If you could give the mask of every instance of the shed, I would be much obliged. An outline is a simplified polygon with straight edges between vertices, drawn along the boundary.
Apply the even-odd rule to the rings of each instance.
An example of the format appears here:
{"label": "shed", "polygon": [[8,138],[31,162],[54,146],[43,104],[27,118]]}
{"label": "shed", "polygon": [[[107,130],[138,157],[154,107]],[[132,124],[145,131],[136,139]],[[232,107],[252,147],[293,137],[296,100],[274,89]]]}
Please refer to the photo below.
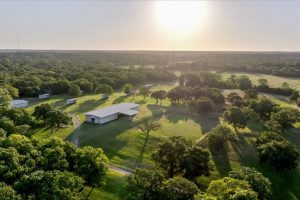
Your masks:
{"label": "shed", "polygon": [[137,110],[140,105],[139,104],[131,103],[122,103],[115,105],[101,109],[85,113],[87,123],[88,122],[99,124],[103,124],[117,119],[121,117],[122,116],[126,116],[131,117],[135,116],[138,112],[138,110]]}
{"label": "shed", "polygon": [[24,108],[28,106],[28,101],[26,100],[12,100],[10,106],[11,104],[11,108]]}
{"label": "shed", "polygon": [[39,99],[45,99],[49,97],[51,95],[48,93],[44,94],[40,94],[39,96]]}
{"label": "shed", "polygon": [[67,99],[67,103],[68,105],[73,104],[74,104],[78,101],[77,100],[76,98],[71,98],[73,99]]}

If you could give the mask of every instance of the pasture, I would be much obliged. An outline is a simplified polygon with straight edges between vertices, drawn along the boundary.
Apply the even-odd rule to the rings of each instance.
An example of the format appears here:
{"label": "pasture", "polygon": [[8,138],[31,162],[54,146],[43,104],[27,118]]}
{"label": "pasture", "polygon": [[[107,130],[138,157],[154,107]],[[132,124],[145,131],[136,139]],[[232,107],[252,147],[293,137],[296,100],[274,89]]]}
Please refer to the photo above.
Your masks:
{"label": "pasture", "polygon": [[[34,133],[34,137],[38,137],[45,138],[50,136],[54,136],[69,140],[81,146],[89,145],[102,148],[109,158],[111,163],[126,168],[134,168],[135,161],[140,154],[143,154],[143,159],[142,166],[152,166],[151,155],[158,143],[167,137],[181,135],[191,140],[196,140],[219,123],[220,113],[208,115],[200,115],[188,107],[177,105],[171,105],[169,100],[165,100],[161,103],[156,104],[156,100],[149,97],[135,96],[135,99],[131,96],[127,96],[122,92],[116,92],[106,100],[99,100],[100,95],[86,95],[77,98],[77,103],[73,105],[66,105],[66,99],[71,98],[67,96],[54,96],[45,100],[38,100],[30,101],[30,107],[26,109],[32,113],[34,106],[44,103],[49,103],[55,108],[62,110],[70,114],[73,118],[74,125],[70,127],[61,129],[51,134],[51,130],[43,129],[38,130]],[[122,102],[133,102],[141,104],[140,111],[133,121],[124,118],[102,125],[84,123],[84,113],[96,109]],[[161,124],[161,129],[152,133],[148,142],[144,149],[143,145],[145,137],[138,130],[140,119],[147,116],[151,116]],[[176,86],[173,84],[155,85],[152,90],[164,89],[168,90]]]}
{"label": "pasture", "polygon": [[[73,116],[74,122],[74,126],[58,130],[53,133],[45,129],[36,131],[33,137],[39,137],[43,138],[51,136],[59,137],[73,142],[81,146],[89,145],[102,148],[112,164],[125,169],[133,169],[137,158],[141,153],[143,156],[142,167],[153,167],[153,162],[151,159],[151,154],[156,148],[159,142],[170,136],[181,135],[191,140],[196,141],[208,131],[214,127],[222,120],[221,113],[217,113],[209,115],[199,114],[186,107],[178,105],[171,105],[169,100],[165,100],[160,104],[156,104],[156,100],[146,97],[136,96],[133,100],[133,96],[127,96],[122,92],[116,92],[106,100],[99,100],[99,95],[94,94],[82,96],[77,98],[77,104],[66,106],[66,99],[71,98],[67,96],[54,96],[45,100],[35,100],[31,101],[28,110],[32,112],[35,105],[43,103],[50,103],[53,107],[63,110]],[[214,170],[210,177],[201,177],[201,187],[206,188],[210,181],[227,175],[232,170],[237,169],[241,166],[247,166],[254,167],[260,171],[273,182],[274,199],[296,199],[300,197],[300,193],[298,187],[300,184],[300,167],[293,171],[289,172],[282,172],[274,171],[269,165],[261,165],[257,156],[256,151],[252,144],[256,135],[262,131],[262,124],[250,122],[245,129],[239,129],[238,140],[236,143],[227,143],[224,151],[212,156],[211,160]],[[104,125],[99,125],[84,123],[84,113],[88,111],[122,102],[133,102],[141,104],[140,111],[133,121],[123,118]],[[105,199],[112,200],[122,196],[124,188],[124,177],[116,172],[110,171],[107,178],[107,185],[101,188],[97,188],[91,195],[91,199]],[[152,132],[149,141],[144,149],[143,145],[145,137],[139,132],[138,128],[140,119],[146,116],[150,116],[159,121],[162,126],[160,130]],[[285,132],[283,136],[288,139],[300,149],[300,131],[297,127]],[[266,96],[281,106],[294,106],[290,100],[283,96],[266,94],[260,94]],[[168,90],[176,86],[173,84],[159,84],[152,88],[152,90],[164,89]],[[271,83],[281,85],[273,77],[273,81],[268,80],[271,86]],[[251,80],[258,80],[260,76],[256,76],[252,75]],[[231,91],[224,91],[225,96]],[[201,143],[206,143],[205,137]]]}
{"label": "pasture", "polygon": [[285,77],[281,77],[270,75],[261,74],[255,73],[250,73],[226,72],[222,72],[224,73],[220,73],[223,77],[223,79],[227,79],[229,77],[233,74],[237,76],[245,75],[249,77],[253,83],[253,84],[258,85],[258,80],[262,78],[267,79],[270,86],[277,87],[281,87],[284,82],[287,82],[291,88],[300,89],[300,80],[296,78]]}

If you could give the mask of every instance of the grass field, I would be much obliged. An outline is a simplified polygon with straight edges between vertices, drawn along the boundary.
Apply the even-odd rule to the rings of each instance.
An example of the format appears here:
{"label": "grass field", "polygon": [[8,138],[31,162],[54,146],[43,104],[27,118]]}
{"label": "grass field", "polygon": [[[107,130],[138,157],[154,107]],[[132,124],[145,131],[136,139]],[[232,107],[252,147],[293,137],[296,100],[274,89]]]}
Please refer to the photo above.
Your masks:
{"label": "grass field", "polygon": [[223,72],[225,73],[220,73],[222,74],[224,79],[227,79],[229,76],[233,74],[237,76],[245,75],[249,77],[252,81],[254,84],[258,84],[258,80],[261,78],[264,78],[268,80],[268,84],[271,86],[277,87],[281,87],[282,85],[282,83],[287,82],[291,88],[300,89],[300,80],[296,78],[281,77],[269,75],[253,73],[239,73]]}
{"label": "grass field", "polygon": [[[115,103],[126,102],[135,102],[141,104],[140,111],[134,120],[130,121],[124,118],[104,125],[96,125],[87,123],[83,123],[78,127],[71,127],[62,129],[53,133],[49,130],[37,130],[33,137],[45,138],[50,136],[54,136],[77,142],[80,146],[89,145],[103,148],[111,163],[126,169],[134,167],[136,159],[142,151],[143,155],[142,167],[152,167],[151,154],[156,148],[159,142],[170,136],[177,135],[182,135],[187,138],[196,141],[206,132],[217,125],[221,119],[220,114],[208,115],[199,115],[189,108],[181,106],[172,106],[167,99],[161,104],[156,105],[156,101],[148,97],[144,101],[143,97],[137,96],[134,98],[125,96],[122,92],[115,92],[107,101],[99,100],[99,95],[86,95],[78,98],[77,104],[68,106],[65,105],[68,96],[54,96],[45,100],[31,100],[28,110],[32,111],[34,106],[46,102],[51,104],[56,108],[63,110],[80,119],[80,121],[84,121],[84,112],[107,106]],[[238,138],[238,142],[234,144],[228,143],[226,146],[226,150],[212,156],[212,162],[214,166],[214,171],[210,177],[201,177],[201,187],[206,188],[210,181],[228,175],[228,172],[239,167],[244,165],[254,167],[260,171],[272,181],[273,185],[274,196],[272,199],[300,199],[300,192],[298,188],[300,184],[300,167],[291,172],[276,172],[269,165],[260,165],[255,149],[252,144],[252,140],[262,131],[262,125],[253,123],[248,124],[247,128],[239,130]],[[104,187],[95,189],[91,195],[91,199],[100,199],[109,200],[122,198],[124,190],[124,183],[125,177],[113,171],[110,171],[107,178],[107,183]],[[152,133],[145,149],[142,148],[145,137],[138,130],[139,120],[145,116],[151,116],[160,122],[162,128],[158,131]],[[298,128],[286,131],[284,136],[296,145],[300,150],[300,132]],[[280,106],[295,106],[286,97],[275,95],[266,95]],[[174,87],[174,84],[163,84],[154,86],[153,90],[162,89],[168,90]],[[224,91],[225,95],[231,91]],[[88,187],[84,193],[88,194]]]}
{"label": "grass field", "polygon": [[[125,177],[121,174],[118,173],[114,171],[109,171],[108,175],[107,173],[107,177],[106,184],[101,188],[95,188],[91,194],[89,198],[89,200],[116,200],[120,197],[124,196]],[[90,188],[88,187],[84,189],[84,195],[87,196],[90,191]]]}
{"label": "grass field", "polygon": [[[74,116],[78,116],[81,122],[84,121],[84,113],[88,111],[107,106],[112,104],[124,102],[133,102],[141,104],[139,112],[133,121],[123,118],[104,125],[98,125],[87,123],[83,123],[78,128],[72,127],[61,129],[53,133],[50,130],[42,129],[35,132],[34,137],[38,137],[45,138],[51,136],[56,136],[65,139],[75,141],[81,146],[90,145],[96,147],[102,147],[109,158],[111,163],[130,168],[134,167],[135,160],[142,151],[144,155],[143,165],[151,165],[151,161],[150,157],[158,142],[170,136],[182,135],[189,139],[194,140],[202,136],[202,134],[215,126],[219,122],[219,117],[217,114],[209,116],[205,115],[199,115],[189,108],[182,106],[171,106],[169,100],[163,101],[161,105],[157,104],[155,100],[148,97],[144,100],[142,96],[136,96],[133,100],[132,96],[126,96],[121,92],[116,92],[107,100],[99,100],[99,95],[87,95],[77,98],[77,103],[66,107],[66,100],[69,96],[54,96],[46,100],[31,100],[28,110],[32,112],[34,106],[43,103],[49,103],[55,108],[62,110],[69,113]],[[145,149],[142,148],[145,137],[138,131],[138,127],[140,119],[146,116],[151,116],[157,120],[163,126],[160,130],[153,132]],[[163,89],[168,90],[174,87],[174,84],[165,84],[163,85],[156,85],[152,90]]]}

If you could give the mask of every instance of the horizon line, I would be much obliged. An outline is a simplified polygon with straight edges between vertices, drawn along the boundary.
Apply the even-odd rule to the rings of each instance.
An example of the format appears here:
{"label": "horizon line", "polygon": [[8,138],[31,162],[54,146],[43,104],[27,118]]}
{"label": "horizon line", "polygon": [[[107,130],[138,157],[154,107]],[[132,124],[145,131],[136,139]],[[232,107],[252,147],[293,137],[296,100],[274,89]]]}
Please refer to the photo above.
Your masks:
{"label": "horizon line", "polygon": [[152,51],[159,52],[285,52],[296,53],[300,53],[300,50],[172,50],[160,49],[162,50],[154,49],[37,49],[39,48],[35,49],[26,48],[22,49],[10,48],[0,48],[0,52],[3,51],[105,51],[110,52],[108,51],[114,52],[112,51],[120,52],[124,51],[133,52],[142,52],[140,51],[149,52],[154,52]]}

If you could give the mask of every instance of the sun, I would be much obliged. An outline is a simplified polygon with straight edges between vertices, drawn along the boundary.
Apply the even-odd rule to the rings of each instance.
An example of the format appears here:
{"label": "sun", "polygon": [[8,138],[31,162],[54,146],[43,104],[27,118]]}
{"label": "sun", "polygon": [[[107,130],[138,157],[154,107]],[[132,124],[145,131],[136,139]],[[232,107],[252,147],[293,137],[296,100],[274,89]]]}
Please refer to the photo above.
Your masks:
{"label": "sun", "polygon": [[193,34],[199,30],[203,21],[204,15],[205,17],[206,6],[204,1],[156,1],[156,17],[162,31],[167,33],[169,35],[176,37],[187,37]]}

